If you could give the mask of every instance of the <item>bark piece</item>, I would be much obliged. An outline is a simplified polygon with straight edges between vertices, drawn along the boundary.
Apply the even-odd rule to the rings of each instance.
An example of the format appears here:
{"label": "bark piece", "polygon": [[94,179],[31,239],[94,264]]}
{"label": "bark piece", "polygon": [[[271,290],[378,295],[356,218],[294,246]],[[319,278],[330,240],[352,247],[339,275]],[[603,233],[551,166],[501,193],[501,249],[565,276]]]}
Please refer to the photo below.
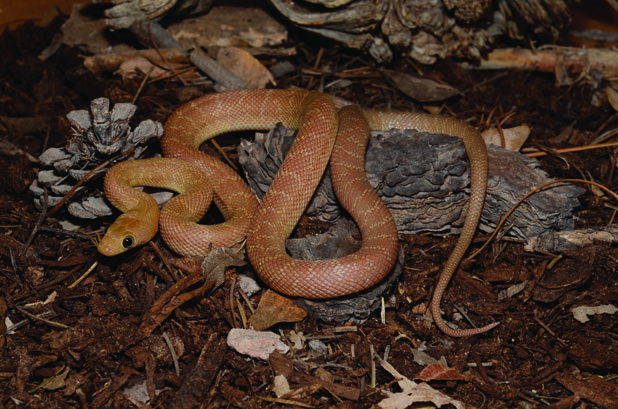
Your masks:
{"label": "bark piece", "polygon": [[175,409],[195,408],[200,406],[203,402],[209,399],[210,388],[217,375],[225,357],[225,353],[228,345],[215,335],[211,335],[203,348],[195,365],[187,375],[182,386],[178,391],[169,407]]}
{"label": "bark piece", "polygon": [[214,48],[231,46],[242,47],[272,47],[281,46],[287,39],[287,31],[285,27],[263,9],[259,8],[250,8],[228,7],[215,7],[207,14],[200,16],[189,18],[171,25],[166,29],[185,49],[202,48],[210,50]]}
{"label": "bark piece", "polygon": [[578,249],[576,248],[592,245],[596,242],[604,242],[614,244],[618,243],[618,226],[606,226],[598,228],[552,232],[547,232],[527,239],[527,243],[524,249],[529,252],[538,251],[544,251],[554,253]]}
{"label": "bark piece", "polygon": [[358,0],[333,9],[324,7],[310,7],[300,0],[270,0],[273,6],[287,19],[303,29],[334,40],[348,47],[366,50],[380,63],[388,62],[394,53],[404,54],[423,64],[433,64],[439,59],[450,57],[478,59],[484,51],[491,49],[496,36],[507,36],[516,42],[529,37],[537,38],[546,43],[555,41],[562,30],[568,27],[571,20],[571,13],[566,0],[543,1],[539,0],[509,0],[497,2],[486,0],[447,0],[437,1],[409,0],[387,1]]}
{"label": "bark piece", "polygon": [[[467,157],[461,140],[447,136],[395,130],[387,132],[373,132],[367,151],[365,167],[370,183],[382,198],[394,216],[400,234],[416,234],[426,232],[445,234],[458,234],[462,227],[469,198],[469,178]],[[550,180],[540,168],[538,161],[490,145],[489,150],[489,171],[488,190],[480,226],[483,231],[492,231],[501,217],[522,197],[530,190]],[[508,234],[523,238],[531,237],[547,232],[569,230],[574,226],[573,209],[579,205],[577,198],[585,190],[569,184],[558,184],[532,196],[511,215],[508,223],[513,225]],[[239,148],[239,158],[252,189],[261,199],[293,141],[293,137],[281,128],[276,128],[267,135],[258,134],[254,143],[242,141]],[[336,199],[327,173],[307,209],[305,214],[331,223],[342,215]]]}
{"label": "bark piece", "polygon": [[[404,253],[400,250],[398,258],[395,265],[387,277],[378,284],[361,292],[334,299],[322,300],[296,299],[296,304],[308,311],[314,316],[326,322],[351,322],[362,323],[375,311],[381,307],[382,297],[389,293],[398,280],[402,272],[402,267],[404,263]],[[324,234],[300,239],[291,239],[286,242],[286,247],[293,257],[304,259],[327,259],[338,258],[352,253],[361,247],[360,234],[352,221],[344,219],[339,221],[336,225]]]}

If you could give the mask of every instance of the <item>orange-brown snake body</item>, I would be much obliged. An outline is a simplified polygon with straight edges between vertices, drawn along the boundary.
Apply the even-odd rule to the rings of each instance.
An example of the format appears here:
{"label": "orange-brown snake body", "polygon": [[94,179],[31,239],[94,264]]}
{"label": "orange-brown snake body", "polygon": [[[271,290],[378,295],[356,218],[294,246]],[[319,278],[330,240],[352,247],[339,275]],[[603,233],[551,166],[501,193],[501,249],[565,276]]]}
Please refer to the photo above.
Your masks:
{"label": "orange-brown snake body", "polygon": [[[149,240],[155,233],[151,227],[143,227],[146,217],[140,216],[140,206],[147,207],[152,214],[152,204],[141,204],[147,198],[127,199],[133,186],[156,185],[181,192],[171,209],[162,208],[160,222],[162,237],[174,251],[184,255],[204,255],[214,248],[241,243],[246,236],[248,257],[260,277],[272,288],[287,295],[309,298],[332,298],[361,291],[381,281],[393,266],[399,249],[397,232],[391,214],[367,181],[364,169],[364,156],[370,130],[411,129],[460,137],[463,141],[470,160],[471,174],[471,197],[460,239],[444,267],[433,296],[431,310],[437,326],[450,336],[467,336],[484,332],[494,327],[496,323],[477,329],[453,330],[441,319],[440,304],[443,293],[472,239],[481,214],[486,188],[488,159],[485,145],[479,133],[466,123],[455,119],[418,113],[379,111],[352,106],[337,110],[329,97],[318,92],[273,90],[242,90],[208,95],[188,103],[173,113],[166,124],[166,134],[161,143],[166,159],[124,162],[110,169],[105,183],[106,194],[112,203],[126,213],[110,229],[99,245],[99,252],[111,256]],[[300,260],[292,258],[285,252],[285,242],[301,217],[321,178],[330,158],[334,190],[339,200],[360,227],[363,241],[361,249],[355,253],[335,260]],[[299,134],[260,205],[239,175],[226,165],[199,151],[200,144],[221,133],[242,130],[267,130],[279,122],[289,129],[299,129]],[[227,221],[214,227],[194,224],[205,214],[210,199],[201,186],[207,182],[212,187],[215,202]],[[185,171],[186,166],[198,168],[201,172]]]}

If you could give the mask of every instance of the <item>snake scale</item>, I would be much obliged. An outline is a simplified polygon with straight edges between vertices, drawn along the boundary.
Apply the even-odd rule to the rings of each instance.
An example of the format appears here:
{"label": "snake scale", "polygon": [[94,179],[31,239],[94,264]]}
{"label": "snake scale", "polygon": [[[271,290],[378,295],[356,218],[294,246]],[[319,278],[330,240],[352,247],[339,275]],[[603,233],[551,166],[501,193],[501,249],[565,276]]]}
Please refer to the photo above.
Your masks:
{"label": "snake scale", "polygon": [[[389,211],[367,181],[364,169],[364,156],[370,130],[410,129],[459,137],[463,140],[470,161],[471,175],[471,195],[462,233],[439,278],[430,306],[436,325],[446,334],[456,337],[473,335],[487,331],[499,323],[494,323],[481,328],[452,330],[441,317],[440,304],[446,287],[473,238],[481,213],[486,189],[488,161],[486,147],[479,133],[469,125],[456,119],[419,113],[382,111],[349,106],[338,111],[329,97],[318,92],[281,90],[243,90],[210,94],[187,103],[171,115],[165,126],[166,133],[161,143],[165,158],[122,162],[109,170],[105,180],[105,191],[110,202],[124,212],[110,228],[98,246],[99,253],[112,256],[149,241],[156,232],[158,218],[162,237],[173,250],[182,255],[204,255],[216,247],[234,245],[246,239],[248,257],[259,276],[272,288],[287,295],[315,299],[337,297],[361,291],[381,281],[393,267],[399,248],[396,226]],[[300,260],[291,258],[285,251],[285,242],[301,217],[321,178],[330,159],[334,190],[339,200],[359,226],[363,240],[361,249],[353,254],[334,260]],[[298,129],[298,135],[269,189],[260,204],[238,174],[222,162],[211,158],[198,149],[208,139],[223,133],[244,130],[267,130],[279,122],[289,129]],[[181,193],[159,211],[154,199],[133,186],[160,186]],[[225,218],[225,223],[214,226],[196,225],[208,208],[211,194],[204,184],[211,185],[215,203]]]}

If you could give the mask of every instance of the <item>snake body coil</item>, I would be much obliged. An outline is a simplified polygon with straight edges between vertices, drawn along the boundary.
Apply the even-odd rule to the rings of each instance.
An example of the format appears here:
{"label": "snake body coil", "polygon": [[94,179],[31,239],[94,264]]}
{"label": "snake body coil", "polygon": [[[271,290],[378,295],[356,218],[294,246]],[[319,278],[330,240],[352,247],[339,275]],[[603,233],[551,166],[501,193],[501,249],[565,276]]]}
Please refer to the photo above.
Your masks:
{"label": "snake body coil", "polygon": [[[437,327],[451,336],[467,336],[484,332],[494,327],[496,323],[478,329],[454,330],[448,327],[440,316],[440,302],[445,289],[471,241],[480,217],[486,188],[488,159],[485,144],[477,131],[460,120],[417,113],[378,111],[352,106],[337,111],[329,96],[315,92],[272,90],[243,90],[208,95],[188,103],[173,113],[166,124],[166,134],[162,141],[164,156],[172,159],[135,161],[121,172],[110,171],[106,179],[106,194],[112,203],[123,211],[138,215],[152,210],[152,204],[142,204],[148,199],[127,200],[128,189],[119,188],[118,183],[107,180],[120,173],[133,175],[124,183],[131,186],[151,185],[153,173],[162,172],[169,175],[163,186],[184,194],[172,210],[163,209],[160,220],[162,236],[174,251],[184,255],[205,255],[213,248],[236,244],[247,238],[247,254],[258,275],[272,288],[287,295],[309,298],[331,298],[358,292],[380,282],[392,268],[398,252],[398,236],[392,216],[365,177],[364,156],[370,130],[410,129],[459,137],[463,139],[471,164],[471,197],[461,236],[440,277],[430,305]],[[352,216],[361,230],[363,244],[358,252],[340,259],[312,261],[294,259],[287,255],[284,244],[302,215],[330,159],[334,189],[340,202]],[[210,138],[226,132],[244,130],[267,130],[279,122],[289,129],[300,130],[294,143],[260,205],[237,173],[222,163],[199,151],[200,145]],[[99,244],[99,252],[113,255],[144,242],[154,235],[152,227],[145,228],[122,215]],[[204,183],[205,178],[213,189],[215,202],[226,219],[225,223],[215,226],[194,225],[205,212],[206,193],[195,187]],[[189,171],[182,177],[187,162],[200,169],[201,177]]]}

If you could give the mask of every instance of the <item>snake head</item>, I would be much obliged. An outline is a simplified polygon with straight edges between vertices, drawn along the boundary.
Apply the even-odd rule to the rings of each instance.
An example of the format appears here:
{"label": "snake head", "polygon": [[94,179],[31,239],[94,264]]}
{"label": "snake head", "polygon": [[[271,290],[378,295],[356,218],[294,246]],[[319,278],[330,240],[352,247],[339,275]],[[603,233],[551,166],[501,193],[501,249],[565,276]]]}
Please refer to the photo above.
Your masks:
{"label": "snake head", "polygon": [[153,228],[152,223],[129,213],[125,213],[119,217],[108,229],[105,235],[99,243],[97,248],[100,253],[106,256],[114,256],[122,253],[130,249],[146,243],[151,240],[156,233],[157,229],[156,222]]}

